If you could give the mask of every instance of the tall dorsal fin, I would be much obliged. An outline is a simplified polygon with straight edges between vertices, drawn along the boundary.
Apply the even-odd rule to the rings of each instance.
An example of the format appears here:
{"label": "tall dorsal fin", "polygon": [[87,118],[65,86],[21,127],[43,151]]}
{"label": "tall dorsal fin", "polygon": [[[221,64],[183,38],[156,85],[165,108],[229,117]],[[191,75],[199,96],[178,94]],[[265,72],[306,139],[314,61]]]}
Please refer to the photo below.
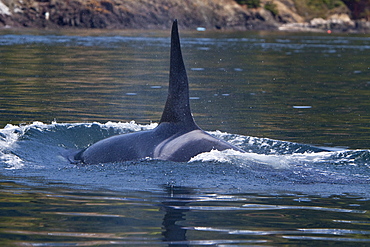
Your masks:
{"label": "tall dorsal fin", "polygon": [[177,20],[174,20],[171,33],[170,67],[169,84],[168,95],[164,110],[161,118],[160,123],[164,122],[177,123],[183,123],[190,127],[190,125],[195,125],[191,112],[189,102],[189,91],[188,80],[186,71],[182,56],[179,36],[178,29]]}

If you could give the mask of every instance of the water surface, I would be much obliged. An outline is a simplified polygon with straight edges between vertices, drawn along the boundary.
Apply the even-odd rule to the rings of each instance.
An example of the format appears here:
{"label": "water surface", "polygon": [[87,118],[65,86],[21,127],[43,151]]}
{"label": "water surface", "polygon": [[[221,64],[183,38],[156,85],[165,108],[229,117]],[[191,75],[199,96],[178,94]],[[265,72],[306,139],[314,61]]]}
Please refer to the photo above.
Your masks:
{"label": "water surface", "polygon": [[[310,34],[289,34],[281,33],[271,34],[242,32],[238,33],[200,33],[183,33],[182,42],[185,61],[189,72],[193,113],[198,124],[207,130],[220,130],[238,134],[313,144],[359,148],[368,148],[369,130],[369,70],[370,38],[361,36],[341,36]],[[1,81],[4,91],[1,101],[1,125],[36,122],[81,122],[134,121],[145,124],[158,121],[166,98],[169,61],[169,38],[166,32],[140,34],[136,33],[106,33],[90,33],[96,36],[76,36],[76,33],[39,35],[4,34],[0,40],[1,64]],[[310,108],[298,108],[306,105]]]}
{"label": "water surface", "polygon": [[[339,245],[348,246],[367,245],[370,240],[369,201],[370,163],[369,138],[369,72],[370,38],[362,35],[343,35],[248,32],[181,32],[183,52],[190,81],[191,105],[196,122],[206,131],[245,150],[244,154],[233,151],[215,151],[198,155],[187,163],[147,160],[88,166],[70,163],[62,157],[66,150],[83,148],[105,137],[154,128],[160,117],[167,94],[169,51],[169,32],[108,31],[58,32],[0,30],[0,81],[2,92],[0,99],[0,198],[1,218],[0,243],[4,245],[59,246],[109,246],[113,245],[190,246],[208,245],[215,246],[241,245],[266,246]],[[316,146],[325,147],[324,152]]]}

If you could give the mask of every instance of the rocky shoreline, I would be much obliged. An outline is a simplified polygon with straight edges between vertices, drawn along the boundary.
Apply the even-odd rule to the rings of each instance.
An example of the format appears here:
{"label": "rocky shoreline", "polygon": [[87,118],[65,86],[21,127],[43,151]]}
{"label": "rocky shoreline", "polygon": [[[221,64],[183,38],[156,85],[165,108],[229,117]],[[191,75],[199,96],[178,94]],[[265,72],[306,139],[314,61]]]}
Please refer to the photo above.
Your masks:
{"label": "rocky shoreline", "polygon": [[[179,24],[184,29],[195,29],[199,27],[212,30],[216,29],[229,30],[265,30],[343,32],[370,33],[370,22],[362,20],[351,20],[347,12],[335,13],[327,18],[315,18],[308,20],[299,15],[293,0],[261,0],[261,5],[257,8],[248,8],[248,6],[239,4],[233,0],[194,0],[190,1],[172,0],[68,0],[61,1],[55,0],[26,0],[20,1],[0,0],[0,28],[42,28],[46,29],[73,28],[128,29],[169,29],[172,20],[176,18],[180,20]],[[273,9],[266,6],[272,3]]]}

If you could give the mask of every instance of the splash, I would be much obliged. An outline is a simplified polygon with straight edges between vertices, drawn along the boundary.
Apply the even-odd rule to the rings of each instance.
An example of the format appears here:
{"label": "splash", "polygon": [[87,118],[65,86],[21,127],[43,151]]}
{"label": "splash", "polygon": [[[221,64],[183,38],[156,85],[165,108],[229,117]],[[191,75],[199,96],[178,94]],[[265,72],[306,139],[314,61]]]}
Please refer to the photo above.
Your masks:
{"label": "splash", "polygon": [[[190,160],[187,164],[149,159],[139,161],[125,162],[121,164],[107,164],[103,166],[89,166],[85,168],[71,164],[61,155],[67,150],[75,149],[79,150],[85,148],[99,140],[115,135],[156,128],[157,124],[142,125],[132,122],[124,123],[116,122],[98,123],[56,123],[46,124],[38,121],[28,125],[16,126],[9,124],[0,130],[0,165],[7,170],[25,170],[28,175],[33,174],[65,180],[72,176],[69,172],[73,172],[76,169],[85,169],[90,172],[96,172],[98,177],[100,173],[117,174],[117,183],[121,185],[122,177],[128,176],[126,181],[140,180],[142,175],[144,181],[166,181],[185,184],[198,182],[199,176],[210,175],[209,184],[220,182],[218,176],[222,174],[232,181],[239,186],[244,186],[245,180],[252,184],[268,184],[275,185],[279,183],[312,184],[360,184],[365,185],[370,183],[370,150],[349,150],[329,151],[303,144],[233,134],[217,131],[209,132],[210,134],[236,145],[247,152],[241,153],[233,150],[213,151],[200,154]],[[202,178],[201,183],[207,181]],[[127,170],[131,171],[129,175]]]}
{"label": "splash", "polygon": [[334,155],[330,152],[326,152],[314,153],[309,152],[303,153],[285,155],[269,154],[261,154],[249,152],[243,153],[237,151],[231,150],[217,151],[219,150],[212,150],[211,152],[205,153],[200,154],[191,159],[190,162],[194,162],[198,161],[205,162],[222,162],[238,164],[242,166],[249,166],[258,164],[261,165],[266,165],[271,167],[275,169],[286,169],[298,166],[309,164],[327,162]]}
{"label": "splash", "polygon": [[23,168],[24,164],[21,158],[16,155],[13,151],[17,146],[17,142],[19,138],[23,135],[24,131],[24,127],[19,127],[8,124],[0,132],[0,162],[5,164],[6,165],[6,169],[18,169]]}

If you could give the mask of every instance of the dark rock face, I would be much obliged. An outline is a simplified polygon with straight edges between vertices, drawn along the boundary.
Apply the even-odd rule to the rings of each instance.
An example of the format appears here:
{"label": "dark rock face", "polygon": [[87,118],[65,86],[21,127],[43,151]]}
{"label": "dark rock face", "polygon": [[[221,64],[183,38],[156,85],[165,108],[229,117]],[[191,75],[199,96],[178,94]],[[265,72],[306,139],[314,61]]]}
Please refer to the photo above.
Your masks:
{"label": "dark rock face", "polygon": [[[319,25],[313,25],[298,14],[293,0],[262,0],[259,8],[252,9],[238,4],[233,0],[194,0],[190,1],[176,0],[50,0],[25,0],[21,1],[7,0],[0,0],[0,27],[21,27],[44,28],[95,28],[118,29],[169,29],[173,19],[179,19],[179,25],[184,29],[195,29],[200,26],[207,29],[258,30],[306,30],[308,26],[313,30],[325,30],[329,24]],[[337,31],[355,32],[370,32],[369,22],[358,20],[351,22],[332,19],[328,23]],[[268,11],[265,4],[274,4],[275,12]]]}
{"label": "dark rock face", "polygon": [[342,0],[348,7],[351,11],[353,18],[357,20],[363,20],[370,21],[370,0]]}
{"label": "dark rock face", "polygon": [[181,20],[180,25],[184,28],[193,29],[200,26],[210,29],[238,29],[242,30],[253,29],[277,29],[277,22],[272,18],[271,21],[266,21],[266,18],[261,18],[261,14],[257,11],[252,11],[242,7],[232,0],[196,0],[192,1],[170,0],[144,0],[140,1],[134,0],[90,0],[86,1],[78,0],[66,0],[62,1],[52,0],[29,0],[22,3],[11,3],[14,1],[4,1],[3,12],[0,5],[0,26],[27,27],[48,27],[52,28],[63,27],[92,28],[105,28],[114,29],[118,28],[135,29],[169,29],[172,20],[176,18]]}

